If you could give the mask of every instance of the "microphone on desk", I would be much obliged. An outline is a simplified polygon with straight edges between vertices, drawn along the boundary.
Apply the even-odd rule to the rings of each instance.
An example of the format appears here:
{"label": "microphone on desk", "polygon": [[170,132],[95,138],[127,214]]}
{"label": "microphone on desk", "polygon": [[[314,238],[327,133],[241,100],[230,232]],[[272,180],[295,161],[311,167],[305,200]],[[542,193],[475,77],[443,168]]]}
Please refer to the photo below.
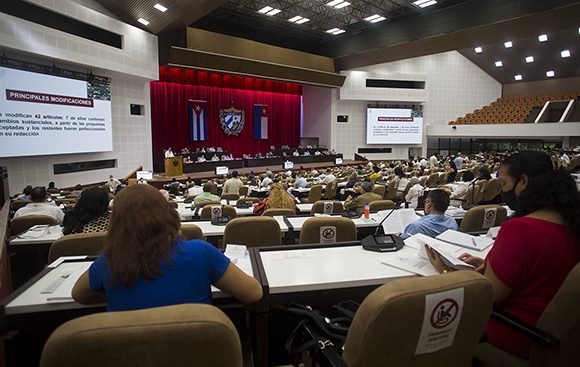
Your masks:
{"label": "microphone on desk", "polygon": [[364,249],[369,251],[380,252],[392,252],[400,250],[404,245],[403,240],[398,236],[391,234],[385,235],[383,230],[383,235],[379,235],[379,231],[382,230],[382,225],[390,215],[394,212],[396,208],[393,208],[381,221],[376,229],[374,234],[367,236],[361,240],[361,244]]}

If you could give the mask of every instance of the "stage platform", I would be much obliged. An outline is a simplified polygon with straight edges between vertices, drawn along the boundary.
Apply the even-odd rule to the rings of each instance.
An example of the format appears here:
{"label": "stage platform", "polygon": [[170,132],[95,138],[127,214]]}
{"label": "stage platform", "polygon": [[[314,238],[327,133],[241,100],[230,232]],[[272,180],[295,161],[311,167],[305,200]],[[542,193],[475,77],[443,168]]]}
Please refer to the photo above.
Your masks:
{"label": "stage platform", "polygon": [[[197,178],[210,178],[217,177],[213,171],[204,171],[206,172],[185,173],[181,176],[167,177],[162,173],[154,173],[153,180],[147,181],[152,185],[161,187],[163,185],[169,182],[174,178],[181,182],[183,182]],[[294,166],[294,170],[299,170],[301,166],[305,169],[321,168],[325,168],[348,165],[364,164],[368,163],[366,161],[344,160],[342,165],[336,165],[330,162],[312,163],[303,164]],[[256,174],[260,174],[265,172],[269,169],[273,172],[279,172],[284,170],[278,166],[261,166],[257,167],[248,167],[233,169],[231,170],[236,170],[241,174],[246,174],[252,171]]]}

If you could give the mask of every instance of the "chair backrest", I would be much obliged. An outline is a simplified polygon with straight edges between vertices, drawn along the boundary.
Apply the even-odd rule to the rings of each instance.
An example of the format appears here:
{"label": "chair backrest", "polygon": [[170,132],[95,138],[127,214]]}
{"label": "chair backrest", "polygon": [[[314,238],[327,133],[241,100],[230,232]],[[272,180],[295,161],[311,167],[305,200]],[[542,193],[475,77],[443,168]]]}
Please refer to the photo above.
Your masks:
{"label": "chair backrest", "polygon": [[[459,229],[460,232],[470,232],[486,230],[491,227],[499,226],[507,220],[507,211],[503,206],[495,205],[479,205],[468,210],[461,222]],[[494,210],[491,209],[495,209],[495,213],[491,214]]]}
{"label": "chair backrest", "polygon": [[92,233],[82,233],[66,235],[56,240],[50,247],[48,257],[48,262],[50,263],[63,256],[76,256],[85,255],[90,256],[99,255],[102,251],[104,238],[107,232],[96,232]]}
{"label": "chair backrest", "polygon": [[202,208],[208,205],[221,205],[221,201],[204,201],[206,202],[199,203],[197,206],[198,208]]}
{"label": "chair backrest", "polygon": [[193,240],[200,239],[200,240],[204,238],[201,228],[196,225],[189,223],[186,226],[183,222],[181,226],[181,231],[183,239],[188,240]]}
{"label": "chair backrest", "polygon": [[36,225],[56,225],[60,223],[54,218],[49,216],[37,215],[27,215],[16,218],[12,220],[10,225],[11,231],[11,235],[16,235],[22,233],[26,231],[30,228]]}
{"label": "chair backrest", "polygon": [[530,357],[530,367],[541,367],[571,366],[578,364],[578,347],[580,344],[580,309],[577,302],[580,298],[580,263],[573,268],[560,288],[541,316],[537,326],[541,330],[545,331],[554,336],[559,340],[559,345],[553,348],[547,349],[533,345]]}
{"label": "chair backrest", "polygon": [[300,236],[300,244],[319,243],[324,242],[322,238],[321,227],[336,227],[333,231],[334,242],[338,242],[355,241],[357,236],[356,230],[356,226],[350,218],[338,217],[317,217],[306,220],[302,226]]}
{"label": "chair backrest", "polygon": [[344,210],[342,202],[338,201],[334,201],[330,200],[324,201],[321,200],[314,203],[311,209],[310,214],[320,213],[324,213],[324,207],[325,203],[333,203],[332,215],[333,214],[341,214]]}
{"label": "chair backrest", "polygon": [[248,193],[248,188],[249,190],[248,186],[241,186],[239,192],[239,196],[246,196]]}
{"label": "chair backrest", "polygon": [[439,173],[439,175],[437,179],[435,184],[436,186],[445,184],[447,182],[448,174],[449,173]]}
{"label": "chair backrest", "polygon": [[429,177],[425,175],[426,176],[421,176],[421,178],[419,180],[419,184],[424,187],[425,187],[427,181]]}
{"label": "chair backrest", "polygon": [[277,245],[281,245],[281,232],[279,224],[274,218],[267,216],[259,216],[257,217],[242,217],[234,219],[228,222],[225,229],[223,241],[224,245],[233,244],[245,245],[249,247],[255,247]]}
{"label": "chair backrest", "polygon": [[[225,205],[221,206],[221,204],[220,204],[222,211],[222,216],[232,218],[232,219],[237,217],[237,214],[235,208],[229,205]],[[212,216],[211,214],[212,208],[215,205],[205,205],[201,211],[200,215],[200,219],[203,220],[210,220]]]}
{"label": "chair backrest", "polygon": [[[385,284],[368,295],[356,313],[345,342],[343,357],[349,367],[399,366],[412,367],[426,366],[435,367],[464,367],[471,366],[473,353],[491,312],[493,301],[493,290],[489,280],[477,272],[469,271],[458,271],[449,274],[392,281]],[[429,349],[429,338],[434,336],[439,337],[438,342],[447,340],[449,345],[441,349]],[[449,329],[455,330],[455,336],[450,335]]]}
{"label": "chair backrest", "polygon": [[222,193],[221,198],[221,199],[226,200],[238,200],[240,196],[239,194],[233,193]]}
{"label": "chair backrest", "polygon": [[484,187],[483,198],[482,196],[482,201],[488,201],[493,200],[496,196],[500,194],[501,190],[501,184],[498,178],[493,178],[486,183]]}
{"label": "chair backrest", "polygon": [[388,184],[384,198],[387,200],[395,200],[397,196],[397,185],[398,181],[393,179],[391,179]]}
{"label": "chair backrest", "polygon": [[146,366],[169,366],[182,367],[194,365],[213,367],[222,366],[242,367],[241,343],[237,331],[230,319],[220,310],[214,306],[202,304],[184,304],[136,311],[100,313],[81,317],[65,323],[53,332],[44,347],[40,363],[40,367],[92,367],[115,366],[137,367]]}
{"label": "chair backrest", "polygon": [[308,201],[313,203],[320,200],[322,197],[322,189],[323,191],[322,185],[315,185],[311,187],[308,197],[307,196]]}
{"label": "chair backrest", "polygon": [[439,179],[439,173],[432,173],[428,178],[426,182],[426,187],[436,187],[437,180]]}
{"label": "chair backrest", "polygon": [[27,200],[17,200],[19,199],[12,201],[11,206],[11,210],[14,211],[15,211],[25,206],[29,203],[31,203],[31,201]]}
{"label": "chair backrest", "polygon": [[210,190],[209,192],[214,195],[217,195],[218,189],[218,187],[216,183],[210,183]]}
{"label": "chair backrest", "polygon": [[382,210],[386,210],[395,208],[395,204],[393,201],[389,200],[380,200],[376,201],[373,201],[369,203],[369,208],[371,213],[375,213]]}
{"label": "chair backrest", "polygon": [[373,188],[373,192],[378,195],[382,197],[384,197],[386,192],[386,186],[382,185],[375,185]]}
{"label": "chair backrest", "polygon": [[271,208],[273,209],[268,209],[264,211],[262,215],[271,217],[278,216],[292,216],[296,215],[296,211],[291,209],[290,209]]}

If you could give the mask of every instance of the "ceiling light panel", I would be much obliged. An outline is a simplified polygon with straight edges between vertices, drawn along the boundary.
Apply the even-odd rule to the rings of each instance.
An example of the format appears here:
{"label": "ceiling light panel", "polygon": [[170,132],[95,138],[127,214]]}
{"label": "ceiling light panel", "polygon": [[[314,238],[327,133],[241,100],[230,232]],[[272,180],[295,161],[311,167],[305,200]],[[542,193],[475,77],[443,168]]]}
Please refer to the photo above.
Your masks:
{"label": "ceiling light panel", "polygon": [[561,56],[562,58],[566,58],[571,56],[570,50],[562,50],[561,52]]}
{"label": "ceiling light panel", "polygon": [[150,22],[142,18],[140,18],[139,17],[138,22],[145,25],[149,25]]}
{"label": "ceiling light panel", "polygon": [[275,15],[281,12],[281,10],[279,9],[274,9],[270,10],[270,11],[266,13],[266,15],[271,16]]}
{"label": "ceiling light panel", "polygon": [[164,6],[158,3],[154,5],[154,8],[162,12],[168,11],[166,10],[168,9]]}
{"label": "ceiling light panel", "polygon": [[482,47],[477,47],[473,50],[477,53],[482,53],[483,51]]}
{"label": "ceiling light panel", "polygon": [[538,36],[538,38],[539,42],[544,42],[548,41],[548,37],[547,34],[542,34]]}
{"label": "ceiling light panel", "polygon": [[301,20],[297,21],[296,20],[296,24],[303,24],[311,20],[307,18],[302,18]]}
{"label": "ceiling light panel", "polygon": [[386,18],[381,16],[379,17],[374,19],[369,22],[371,23],[375,23],[380,22],[386,20]]}
{"label": "ceiling light panel", "polygon": [[510,41],[508,41],[504,43],[504,47],[507,48],[511,48],[513,47],[513,43]]}
{"label": "ceiling light panel", "polygon": [[534,57],[532,56],[527,56],[525,59],[526,63],[533,63],[534,61]]}
{"label": "ceiling light panel", "polygon": [[304,18],[300,16],[296,16],[294,17],[289,19],[288,21],[291,22],[296,22]]}
{"label": "ceiling light panel", "polygon": [[516,81],[521,81],[523,78],[521,74],[517,74],[519,75],[515,75],[514,78]]}
{"label": "ceiling light panel", "polygon": [[437,1],[433,0],[417,0],[419,1],[414,1],[413,4],[421,8],[423,8],[437,4]]}
{"label": "ceiling light panel", "polygon": [[326,4],[326,5],[334,7],[334,6],[339,4],[343,2],[345,0],[334,0],[330,2]]}
{"label": "ceiling light panel", "polygon": [[552,70],[548,71],[546,73],[547,78],[548,77],[553,77],[555,76],[555,72]]}
{"label": "ceiling light panel", "polygon": [[258,12],[264,14],[272,10],[273,10],[273,8],[269,6],[266,6],[262,8],[263,9],[258,10]]}
{"label": "ceiling light panel", "polygon": [[341,9],[345,7],[350,5],[352,3],[345,1],[343,2],[338,4],[334,6],[337,9]]}
{"label": "ceiling light panel", "polygon": [[495,64],[496,67],[501,67],[503,66],[503,62],[501,61],[496,61]]}

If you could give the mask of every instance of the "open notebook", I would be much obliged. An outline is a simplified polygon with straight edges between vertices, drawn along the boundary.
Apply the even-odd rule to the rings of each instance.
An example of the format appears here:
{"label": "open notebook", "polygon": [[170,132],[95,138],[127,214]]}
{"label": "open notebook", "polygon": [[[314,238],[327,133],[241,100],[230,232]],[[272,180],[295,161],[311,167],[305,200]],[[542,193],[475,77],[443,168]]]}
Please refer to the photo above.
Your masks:
{"label": "open notebook", "polygon": [[[402,233],[407,225],[415,221],[420,218],[415,212],[415,210],[411,208],[405,209],[394,210],[390,216],[383,223],[383,227],[384,233]],[[390,210],[378,211],[379,216],[376,220],[380,222],[385,216],[389,214]]]}

